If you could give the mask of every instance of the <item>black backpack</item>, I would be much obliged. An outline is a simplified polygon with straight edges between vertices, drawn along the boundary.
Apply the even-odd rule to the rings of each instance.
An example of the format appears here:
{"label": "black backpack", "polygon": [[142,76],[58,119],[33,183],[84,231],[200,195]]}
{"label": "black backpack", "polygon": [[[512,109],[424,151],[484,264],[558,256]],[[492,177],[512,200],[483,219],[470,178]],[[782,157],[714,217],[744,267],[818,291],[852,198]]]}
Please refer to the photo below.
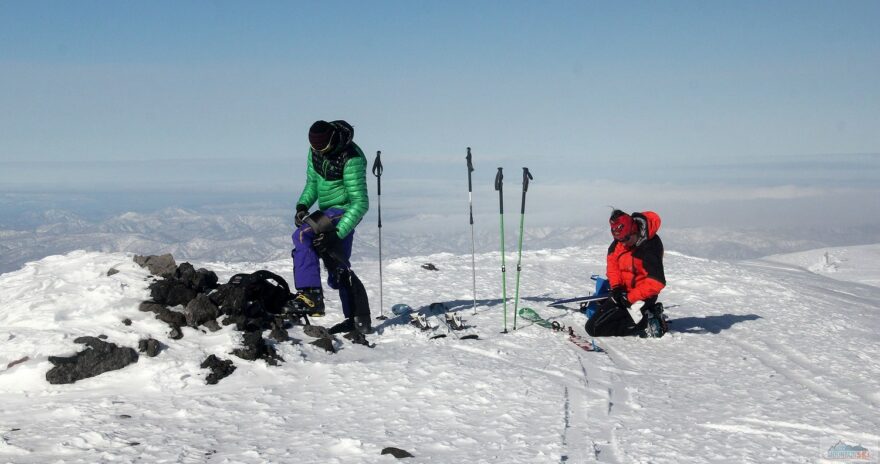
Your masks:
{"label": "black backpack", "polygon": [[283,278],[267,270],[262,270],[249,274],[237,274],[232,277],[227,284],[221,285],[217,292],[212,294],[212,299],[222,313],[234,318],[243,317],[247,319],[259,319],[270,318],[282,312],[282,307],[291,296],[288,284]]}

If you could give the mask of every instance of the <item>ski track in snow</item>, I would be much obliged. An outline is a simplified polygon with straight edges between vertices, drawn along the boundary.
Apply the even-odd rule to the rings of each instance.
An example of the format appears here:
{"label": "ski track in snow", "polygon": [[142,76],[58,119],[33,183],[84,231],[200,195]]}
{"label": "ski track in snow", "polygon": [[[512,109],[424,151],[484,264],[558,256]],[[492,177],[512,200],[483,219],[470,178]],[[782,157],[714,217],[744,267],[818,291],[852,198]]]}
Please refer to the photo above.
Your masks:
{"label": "ski track in snow", "polygon": [[[661,339],[596,339],[607,353],[583,352],[558,334],[520,319],[512,331],[515,272],[508,271],[508,334],[500,334],[504,323],[499,252],[477,255],[477,308],[473,316],[470,257],[447,254],[392,259],[384,263],[384,311],[391,319],[376,323],[372,349],[342,341],[339,353],[331,354],[309,345],[276,344],[285,361],[278,368],[229,355],[239,338],[228,326],[215,334],[185,327],[183,340],[169,340],[167,325],[136,309],[147,296],[147,274],[125,254],[75,252],[30,263],[21,270],[0,275],[0,461],[17,463],[168,462],[193,463],[222,462],[391,463],[397,459],[379,452],[386,446],[402,447],[416,456],[407,462],[544,463],[816,462],[822,458],[823,445],[841,440],[877,451],[880,401],[879,288],[864,284],[877,276],[865,275],[858,283],[834,280],[783,257],[735,264],[666,253],[667,288],[662,295],[673,331]],[[594,247],[524,252],[520,303],[583,333],[583,314],[544,306],[554,298],[586,294],[593,287],[588,275],[604,271],[605,248]],[[135,365],[70,385],[47,384],[48,356],[72,354],[83,347],[72,342],[77,336],[103,334],[116,344],[134,347],[149,334],[169,347],[155,358],[141,357]],[[442,300],[478,330],[481,340],[431,339],[387,310],[397,302],[417,308]],[[266,268],[289,278],[290,261],[264,263],[193,263],[216,271],[225,282],[232,274]],[[217,385],[206,385],[200,363],[209,353],[234,362],[238,370]],[[355,262],[378,316],[379,282],[377,261]],[[340,320],[338,296],[327,292],[328,316],[315,322],[330,325]],[[311,340],[295,327],[289,331],[294,338]],[[425,262],[436,264],[438,272],[421,269]],[[111,266],[121,273],[106,277]]]}

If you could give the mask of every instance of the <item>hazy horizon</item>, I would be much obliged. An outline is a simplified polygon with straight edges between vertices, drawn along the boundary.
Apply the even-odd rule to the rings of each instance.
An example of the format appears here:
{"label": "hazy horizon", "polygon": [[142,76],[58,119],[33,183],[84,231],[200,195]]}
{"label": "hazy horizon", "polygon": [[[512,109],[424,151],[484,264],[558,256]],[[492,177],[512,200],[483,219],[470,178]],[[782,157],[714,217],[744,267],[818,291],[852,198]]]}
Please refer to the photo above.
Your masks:
{"label": "hazy horizon", "polygon": [[[880,224],[880,65],[880,5],[877,1],[704,3],[695,1],[612,3],[567,1],[464,2],[262,2],[255,4],[220,1],[126,3],[99,1],[0,2],[0,224],[5,228],[39,224],[46,209],[69,211],[97,224],[127,211],[154,214],[164,208],[182,207],[201,211],[272,210],[273,221],[287,221],[304,182],[307,128],[316,119],[347,119],[370,163],[378,150],[383,151],[383,222],[401,234],[459,233],[467,227],[466,147],[472,147],[475,167],[473,201],[478,228],[496,228],[498,201],[493,182],[498,166],[504,167],[505,205],[510,229],[519,217],[522,166],[535,175],[528,194],[526,228],[604,227],[610,208],[658,211],[669,230],[700,228],[736,231],[758,229],[780,243],[790,236],[808,240],[810,231],[833,230],[834,240],[865,241]],[[363,224],[376,224],[376,178],[367,175],[373,208]]]}

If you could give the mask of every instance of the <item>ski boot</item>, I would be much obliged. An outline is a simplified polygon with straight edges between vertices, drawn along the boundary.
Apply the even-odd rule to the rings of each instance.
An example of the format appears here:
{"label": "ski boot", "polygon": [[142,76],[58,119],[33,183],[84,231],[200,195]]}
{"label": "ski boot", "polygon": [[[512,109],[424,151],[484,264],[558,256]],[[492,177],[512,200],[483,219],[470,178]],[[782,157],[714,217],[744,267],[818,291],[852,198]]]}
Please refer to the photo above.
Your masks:
{"label": "ski boot", "polygon": [[329,334],[347,333],[352,331],[355,329],[354,322],[352,318],[348,318],[343,321],[329,328]]}
{"label": "ski boot", "polygon": [[645,331],[647,338],[661,338],[668,330],[668,325],[666,316],[663,312],[663,307],[662,303],[656,303],[650,310],[646,312],[645,317],[647,317],[647,325]]}
{"label": "ski boot", "polygon": [[303,315],[315,317],[322,317],[325,313],[325,308],[322,290],[321,288],[306,288],[300,290],[289,300],[283,306],[284,312],[293,316],[300,317]]}
{"label": "ski boot", "polygon": [[368,333],[372,333],[372,329],[368,332],[361,332],[363,329],[358,329],[355,321],[356,317],[348,318],[341,322],[331,327],[328,332],[331,336],[334,334],[342,333],[344,338],[345,338],[356,344],[360,344],[371,348],[375,346],[368,341],[365,335]]}
{"label": "ski boot", "polygon": [[365,335],[373,333],[371,322],[371,318],[369,312],[365,315],[357,315],[353,317],[354,332],[355,331],[363,335]]}

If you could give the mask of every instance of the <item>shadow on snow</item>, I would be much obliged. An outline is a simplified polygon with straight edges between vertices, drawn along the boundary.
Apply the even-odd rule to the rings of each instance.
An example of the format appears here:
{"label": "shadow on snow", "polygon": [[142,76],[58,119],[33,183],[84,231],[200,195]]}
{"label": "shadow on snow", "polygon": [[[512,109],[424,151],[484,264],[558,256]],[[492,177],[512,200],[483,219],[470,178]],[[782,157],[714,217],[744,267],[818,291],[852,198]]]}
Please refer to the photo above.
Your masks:
{"label": "shadow on snow", "polygon": [[725,314],[723,315],[698,317],[687,317],[671,319],[670,324],[671,331],[682,333],[687,333],[702,334],[706,333],[717,334],[724,330],[730,329],[735,324],[760,319],[762,317],[754,314],[742,315]]}

